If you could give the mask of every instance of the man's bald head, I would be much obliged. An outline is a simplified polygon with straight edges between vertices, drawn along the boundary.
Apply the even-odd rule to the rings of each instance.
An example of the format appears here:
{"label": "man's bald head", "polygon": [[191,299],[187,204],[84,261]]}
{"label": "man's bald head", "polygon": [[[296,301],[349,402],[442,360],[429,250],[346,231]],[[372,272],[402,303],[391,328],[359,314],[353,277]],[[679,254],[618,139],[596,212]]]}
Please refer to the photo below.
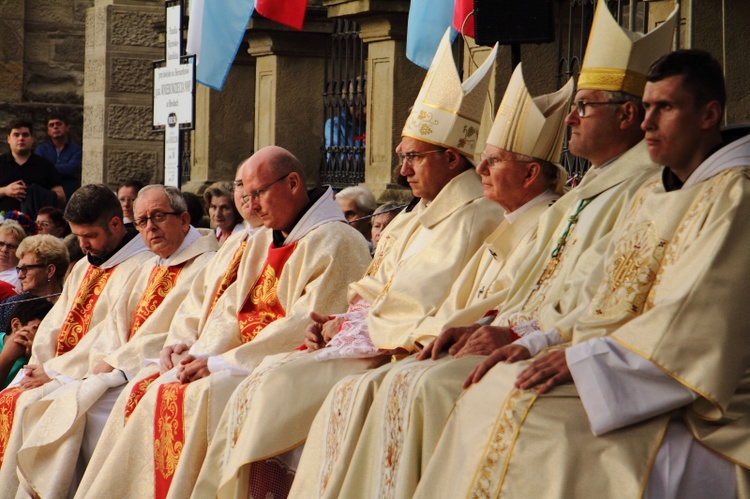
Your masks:
{"label": "man's bald head", "polygon": [[301,163],[290,151],[278,146],[268,146],[261,149],[248,159],[246,163],[250,166],[255,165],[261,165],[269,171],[273,176],[279,176],[294,172],[302,178],[303,184],[307,180]]}
{"label": "man's bald head", "polygon": [[278,146],[268,146],[258,151],[246,161],[242,168],[242,174],[244,197],[244,202],[249,203],[252,210],[263,220],[263,224],[268,228],[285,232],[290,231],[298,215],[306,205],[309,200],[306,190],[305,175],[300,162],[292,153]]}

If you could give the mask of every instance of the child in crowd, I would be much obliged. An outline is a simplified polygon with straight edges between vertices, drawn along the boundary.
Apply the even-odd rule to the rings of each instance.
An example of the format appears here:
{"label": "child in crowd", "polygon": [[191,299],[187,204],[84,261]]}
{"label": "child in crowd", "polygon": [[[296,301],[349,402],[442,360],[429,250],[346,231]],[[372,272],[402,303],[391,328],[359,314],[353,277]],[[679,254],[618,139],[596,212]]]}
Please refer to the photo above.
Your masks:
{"label": "child in crowd", "polygon": [[18,372],[28,361],[30,356],[32,343],[39,324],[53,306],[50,302],[44,299],[32,299],[17,303],[12,311],[9,326],[10,332],[0,332],[0,344],[3,348],[0,352],[0,382],[3,390],[13,380]]}

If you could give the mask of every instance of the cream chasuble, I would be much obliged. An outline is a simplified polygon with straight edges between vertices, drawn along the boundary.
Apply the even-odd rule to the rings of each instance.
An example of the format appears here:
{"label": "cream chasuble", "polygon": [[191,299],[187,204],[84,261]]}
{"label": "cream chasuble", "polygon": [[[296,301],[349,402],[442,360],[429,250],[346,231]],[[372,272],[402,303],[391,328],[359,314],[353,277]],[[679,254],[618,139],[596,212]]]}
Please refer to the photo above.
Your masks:
{"label": "cream chasuble", "polygon": [[[317,447],[320,453],[336,448],[342,459],[331,466],[335,471],[328,479],[334,489],[330,496],[338,495],[335,489],[339,485],[342,494],[358,494],[363,490],[382,491],[393,497],[411,497],[436,443],[436,439],[462,389],[463,382],[468,374],[485,357],[472,356],[459,359],[445,357],[437,361],[410,362],[386,374],[386,370],[361,382],[360,390],[365,393],[378,390],[372,409],[367,414],[367,421],[350,422],[351,428],[364,427],[361,437],[353,430],[346,430],[346,441],[338,442],[329,437]],[[620,213],[647,179],[655,177],[660,170],[649,161],[645,143],[640,143],[597,172],[588,174],[580,185],[561,198],[540,219],[534,248],[520,266],[517,276],[507,292],[507,298],[493,324],[505,326],[535,321],[542,327],[553,327],[580,314],[577,291],[600,259]],[[562,235],[567,232],[567,238],[552,267],[550,258]],[[346,414],[366,413],[363,409],[349,406],[340,411]],[[312,468],[329,465],[320,455],[312,460]],[[354,404],[370,404],[370,395],[355,399]],[[374,457],[388,455],[388,461],[373,462]],[[575,224],[569,223],[572,216],[576,218]]]}
{"label": "cream chasuble", "polygon": [[[44,363],[55,358],[61,334],[66,334],[66,330],[74,330],[84,338],[103,322],[116,304],[130,276],[141,269],[144,264],[152,255],[139,236],[135,236],[98,268],[108,271],[103,289],[99,284],[91,292],[99,294],[87,304],[80,301],[85,293],[82,288],[88,284],[85,280],[91,269],[97,269],[84,257],[74,267],[65,284],[62,295],[40,325],[34,340],[30,364]],[[21,380],[22,370],[13,385],[0,393],[0,413],[4,422],[0,427],[0,483],[8,484],[8,489],[15,495],[15,488],[12,484],[17,484],[15,454],[21,443],[21,434],[20,427],[25,406],[60,387],[61,382],[56,380],[36,389],[18,393],[15,385]],[[65,322],[72,320],[71,312],[77,310],[86,310],[87,320],[72,326]],[[79,329],[84,323],[88,324],[84,330]],[[47,372],[53,378],[57,373]],[[11,451],[4,456],[6,448]],[[80,318],[80,311],[75,315]],[[0,494],[5,494],[4,487]],[[91,303],[95,303],[92,309]]]}
{"label": "cream chasuble", "polygon": [[[748,291],[744,277],[750,270],[750,260],[744,250],[748,238],[747,219],[750,214],[750,186],[747,167],[729,165],[707,179],[684,186],[681,190],[665,193],[660,181],[647,182],[624,219],[619,222],[599,270],[591,276],[599,285],[572,332],[573,345],[607,336],[650,363],[699,396],[691,405],[649,418],[649,405],[658,406],[659,401],[643,398],[634,409],[644,415],[626,426],[594,437],[575,384],[563,385],[542,396],[512,388],[515,377],[528,363],[497,364],[480,383],[465,392],[456,404],[418,488],[416,497],[433,497],[437,493],[450,496],[575,497],[640,497],[656,467],[671,466],[655,459],[671,418],[682,419],[701,444],[737,464],[738,494],[746,498],[750,460],[747,388],[750,384],[746,359],[750,357],[750,343],[745,336],[750,324],[743,301]],[[532,470],[552,470],[541,477]],[[739,164],[750,162],[748,152]]]}
{"label": "cream chasuble", "polygon": [[[346,307],[346,293],[348,284],[362,275],[370,261],[369,252],[362,236],[343,222],[341,212],[329,191],[321,196],[298,225],[312,227],[291,242],[294,247],[275,282],[275,299],[285,314],[269,324],[244,345],[238,321],[238,315],[265,266],[272,240],[272,230],[262,230],[248,244],[239,269],[240,277],[216,303],[198,339],[190,350],[195,355],[210,356],[209,367],[215,358],[221,370],[186,386],[183,403],[177,408],[183,416],[170,424],[184,435],[181,453],[163,441],[159,442],[159,455],[155,455],[154,426],[156,409],[162,402],[156,397],[162,387],[176,380],[174,369],[154,381],[123,427],[124,411],[128,393],[123,393],[115,406],[79,489],[79,497],[99,497],[106,495],[138,497],[156,495],[155,462],[168,463],[169,497],[184,497],[189,495],[204,457],[207,445],[232,390],[244,379],[244,375],[258,365],[266,355],[292,350],[303,342],[303,333],[310,321],[309,310],[343,311]],[[140,380],[136,378],[124,391]]]}
{"label": "cream chasuble", "polygon": [[[334,386],[315,419],[308,436],[291,493],[294,497],[316,496],[337,497],[367,412],[375,392],[388,371],[430,367],[432,362],[416,363],[412,357],[401,362],[388,364],[366,374],[349,376]],[[455,282],[449,296],[434,317],[428,317],[412,335],[416,342],[425,344],[435,337],[445,326],[460,325],[476,322],[488,311],[500,307],[521,263],[534,245],[537,225],[541,216],[550,216],[549,198],[526,209],[510,225],[506,219],[486,240]]]}
{"label": "cream chasuble", "polygon": [[145,264],[142,271],[133,275],[127,284],[128,298],[120,300],[114,310],[97,331],[94,342],[90,344],[86,356],[83,342],[69,355],[60,356],[47,362],[52,369],[75,380],[81,364],[89,363],[89,371],[84,379],[70,382],[29,406],[23,420],[23,443],[17,457],[19,472],[22,478],[21,487],[26,493],[43,497],[65,496],[69,489],[79,452],[81,439],[86,425],[86,412],[109,390],[119,390],[127,381],[123,373],[116,370],[107,374],[94,375],[91,369],[101,360],[110,356],[123,360],[117,368],[134,373],[145,357],[157,356],[175,312],[188,294],[195,279],[215,254],[218,244],[212,232],[191,229],[190,243],[158,266],[160,258],[156,257]]}
{"label": "cream chasuble", "polygon": [[[358,295],[369,300],[373,299],[363,288],[363,280],[369,289],[380,289],[367,313],[369,331],[375,345],[380,346],[379,341],[394,341],[398,345],[411,345],[408,334],[427,317],[435,313],[448,296],[452,284],[488,235],[497,227],[501,217],[500,209],[482,197],[482,190],[477,174],[468,170],[449,182],[429,206],[420,202],[412,212],[399,215],[392,223],[393,227],[378,246],[378,252],[388,248],[377,268],[351,287],[350,296]],[[382,358],[317,360],[315,354],[298,353],[269,359],[237,388],[222,419],[218,434],[212,446],[210,459],[206,460],[194,496],[216,493],[218,476],[225,482],[218,494],[222,497],[233,494],[234,487],[245,487],[243,480],[235,481],[236,476],[252,476],[250,486],[253,493],[268,493],[261,484],[273,482],[275,476],[286,477],[296,463],[283,464],[284,457],[265,460],[300,445],[304,441],[313,418],[331,387],[344,376],[377,365]],[[281,408],[296,400],[299,405],[292,413]],[[374,328],[385,330],[388,334],[377,340]],[[315,378],[315,382],[301,385],[294,380]],[[214,455],[222,455],[220,462],[213,459]],[[290,418],[288,422],[282,422],[282,417]]]}

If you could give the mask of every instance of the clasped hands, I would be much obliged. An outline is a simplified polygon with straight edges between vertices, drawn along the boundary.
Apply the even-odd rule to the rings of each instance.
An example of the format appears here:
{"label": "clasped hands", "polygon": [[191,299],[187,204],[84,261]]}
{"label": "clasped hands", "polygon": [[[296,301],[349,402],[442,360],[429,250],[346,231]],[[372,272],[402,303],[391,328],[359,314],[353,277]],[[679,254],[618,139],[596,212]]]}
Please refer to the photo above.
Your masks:
{"label": "clasped hands", "polygon": [[[480,380],[494,366],[499,362],[512,363],[530,359],[531,355],[527,348],[511,342],[513,337],[511,329],[506,327],[473,324],[469,326],[450,327],[443,330],[439,336],[425,347],[417,356],[418,360],[437,359],[444,350],[454,357],[458,358],[468,355],[484,355],[488,357],[474,368],[465,381],[463,387],[467,388]],[[520,389],[530,389],[535,387],[539,394],[545,393],[558,385],[573,381],[565,357],[565,350],[555,350],[539,356],[516,377],[515,386]]]}
{"label": "clasped hands", "polygon": [[338,317],[326,316],[311,312],[310,316],[313,321],[305,330],[304,343],[307,348],[311,352],[325,347],[338,332],[345,319]]}
{"label": "clasped hands", "polygon": [[208,376],[210,373],[208,366],[208,357],[197,357],[189,353],[189,346],[182,343],[165,346],[160,353],[160,372],[163,374],[176,367],[177,369],[176,375],[179,382],[184,383],[192,382]]}

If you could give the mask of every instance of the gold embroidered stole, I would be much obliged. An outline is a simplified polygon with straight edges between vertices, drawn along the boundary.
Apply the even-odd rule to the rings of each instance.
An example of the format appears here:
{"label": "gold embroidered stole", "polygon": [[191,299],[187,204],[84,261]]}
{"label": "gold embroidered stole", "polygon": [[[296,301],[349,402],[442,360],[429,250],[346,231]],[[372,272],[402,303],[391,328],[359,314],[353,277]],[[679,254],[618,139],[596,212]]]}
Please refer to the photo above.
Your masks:
{"label": "gold embroidered stole", "polygon": [[[247,244],[247,240],[243,241],[235,252],[214,294],[208,314],[210,314],[218,300],[230,285],[234,283],[237,279],[239,266]],[[140,381],[131,389],[125,409],[124,422],[126,423],[132,413],[133,412],[151,384],[159,376],[159,372]]]}
{"label": "gold embroidered stole", "polygon": [[17,401],[22,392],[18,386],[4,389],[0,394],[0,467],[3,461],[12,428],[15,410]]}
{"label": "gold embroidered stole", "polygon": [[568,217],[566,225],[558,238],[557,243],[551,254],[546,266],[521,308],[520,312],[514,314],[508,319],[511,329],[520,323],[537,319],[539,310],[546,298],[546,294],[560,270],[569,236],[576,230],[580,214],[597,196],[581,199],[576,207],[575,211]]}
{"label": "gold embroidered stole", "polygon": [[[154,417],[154,449],[155,497],[159,499],[167,496],[184,444],[185,437],[184,418],[184,404],[185,392],[191,384],[185,383],[173,382],[159,385]],[[296,247],[296,243],[277,248],[270,244],[266,261],[259,276],[248,294],[238,314],[238,321],[243,344],[249,342],[270,323],[284,316],[285,312],[278,301],[277,294],[278,281],[285,265]]]}
{"label": "gold embroidered stole", "polygon": [[[210,314],[219,298],[221,297],[228,287],[236,281],[240,262],[247,244],[247,240],[243,241],[235,252],[214,294],[208,314]],[[159,372],[140,381],[131,389],[125,409],[124,422],[126,423],[132,413],[133,412],[151,384],[159,376]]]}
{"label": "gold embroidered stole", "polygon": [[158,372],[141,380],[132,388],[127,401],[124,413],[124,424],[127,423],[130,416],[135,409],[142,398],[153,381],[159,377],[160,373]]}
{"label": "gold embroidered stole", "polygon": [[174,287],[177,278],[185,263],[174,266],[155,266],[151,271],[146,288],[140,299],[135,311],[129,335],[129,341],[136,334],[140,327],[159,306]]}
{"label": "gold embroidered stole", "polygon": [[92,317],[93,310],[105,286],[115,267],[103,269],[90,264],[80,285],[71,308],[62,325],[58,338],[56,357],[73,349],[88,331]]}
{"label": "gold embroidered stole", "polygon": [[248,294],[243,305],[238,314],[239,327],[243,344],[250,341],[269,324],[277,319],[285,316],[285,312],[277,298],[277,291],[278,281],[284,266],[296,247],[297,243],[277,248],[271,246],[268,252],[267,259],[258,278]]}
{"label": "gold embroidered stole", "polygon": [[183,412],[185,391],[189,387],[189,383],[174,382],[160,385],[158,389],[154,423],[154,459],[155,481],[155,499],[166,498],[184,446],[184,416]]}
{"label": "gold embroidered stole", "polygon": [[230,285],[234,283],[237,279],[239,266],[247,244],[247,239],[240,244],[240,245],[233,255],[232,259],[217,288],[208,311],[209,316],[219,299]]}

